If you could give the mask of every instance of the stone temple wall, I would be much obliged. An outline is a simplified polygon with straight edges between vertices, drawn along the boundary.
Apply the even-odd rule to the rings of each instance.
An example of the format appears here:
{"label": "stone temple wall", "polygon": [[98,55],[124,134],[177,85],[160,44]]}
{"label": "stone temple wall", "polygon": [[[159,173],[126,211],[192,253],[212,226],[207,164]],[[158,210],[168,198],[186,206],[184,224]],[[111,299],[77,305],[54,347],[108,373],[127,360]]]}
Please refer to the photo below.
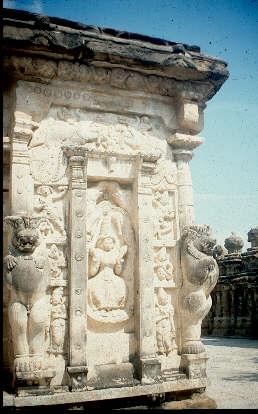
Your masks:
{"label": "stone temple wall", "polygon": [[203,113],[207,102],[219,89],[228,76],[225,62],[202,54],[198,46],[191,46],[113,30],[100,28],[15,10],[4,10],[4,74],[5,78],[4,109],[5,194],[4,323],[4,364],[8,389],[3,404],[23,406],[72,403],[144,395],[156,395],[205,389],[207,382],[205,367],[207,356],[200,338],[202,321],[212,305],[210,294],[218,279],[218,266],[212,254],[215,243],[209,226],[195,224],[190,163],[194,150],[203,142],[198,135],[203,127]]}
{"label": "stone temple wall", "polygon": [[210,311],[203,321],[202,330],[202,335],[246,337],[253,338],[258,338],[258,233],[258,228],[252,228],[248,234],[248,241],[251,242],[251,248],[248,248],[246,252],[241,253],[243,243],[241,239],[234,234],[225,240],[225,246],[228,250],[222,248],[218,248],[217,263],[218,261],[220,276],[217,284],[211,295],[213,304]]}

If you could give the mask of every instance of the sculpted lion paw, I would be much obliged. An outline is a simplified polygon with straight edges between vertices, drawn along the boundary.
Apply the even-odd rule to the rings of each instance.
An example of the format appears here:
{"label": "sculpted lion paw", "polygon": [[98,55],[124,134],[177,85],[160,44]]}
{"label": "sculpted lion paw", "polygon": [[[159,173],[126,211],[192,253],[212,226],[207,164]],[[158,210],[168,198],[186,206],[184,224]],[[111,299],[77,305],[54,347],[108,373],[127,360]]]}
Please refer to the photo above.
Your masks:
{"label": "sculpted lion paw", "polygon": [[9,271],[11,272],[17,264],[17,262],[14,256],[10,255],[7,255],[4,260],[4,262],[8,270]]}

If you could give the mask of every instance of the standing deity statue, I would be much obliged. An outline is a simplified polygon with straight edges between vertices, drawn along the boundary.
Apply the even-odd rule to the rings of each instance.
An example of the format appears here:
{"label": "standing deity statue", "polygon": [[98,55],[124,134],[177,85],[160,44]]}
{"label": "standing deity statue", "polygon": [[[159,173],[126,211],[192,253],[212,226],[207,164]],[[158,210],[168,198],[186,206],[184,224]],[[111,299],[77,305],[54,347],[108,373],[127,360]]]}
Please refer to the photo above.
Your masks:
{"label": "standing deity statue", "polygon": [[11,225],[13,229],[13,233],[11,245],[9,249],[9,254],[4,259],[4,269],[5,279],[11,291],[11,299],[9,305],[9,319],[11,328],[14,353],[14,372],[17,380],[24,381],[30,384],[35,383],[45,385],[43,380],[50,379],[55,374],[48,366],[46,358],[46,333],[49,321],[50,304],[49,301],[48,289],[47,256],[40,252],[36,249],[39,244],[39,236],[37,226],[40,218],[34,218],[27,216],[9,216],[4,219],[5,223]]}
{"label": "standing deity statue", "polygon": [[89,296],[89,305],[100,317],[115,316],[123,315],[120,310],[124,309],[126,301],[126,286],[124,280],[119,276],[122,271],[123,258],[126,254],[127,250],[127,246],[125,245],[120,248],[116,247],[114,238],[108,234],[100,237],[96,248],[90,250],[90,258],[89,275],[94,276],[89,282],[88,292]]}
{"label": "standing deity statue", "polygon": [[159,288],[155,298],[156,329],[157,351],[158,354],[167,356],[176,348],[175,337],[176,333],[173,316],[174,316],[174,308],[169,299],[169,295],[165,291],[163,288]]}

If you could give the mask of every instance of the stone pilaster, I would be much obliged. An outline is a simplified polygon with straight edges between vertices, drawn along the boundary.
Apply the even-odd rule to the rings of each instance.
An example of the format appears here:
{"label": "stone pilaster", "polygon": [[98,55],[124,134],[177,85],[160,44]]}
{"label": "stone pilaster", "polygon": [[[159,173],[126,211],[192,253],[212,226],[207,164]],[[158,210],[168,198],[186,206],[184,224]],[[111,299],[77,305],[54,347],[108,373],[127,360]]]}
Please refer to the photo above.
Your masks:
{"label": "stone pilaster", "polygon": [[70,252],[69,313],[69,360],[67,369],[71,380],[71,385],[72,391],[74,391],[86,388],[87,369],[86,352],[87,290],[87,266],[86,243],[86,175],[85,171],[86,167],[86,150],[79,148],[65,148],[64,151],[69,160],[69,190],[70,204],[69,208]]}
{"label": "stone pilaster", "polygon": [[31,116],[22,112],[16,111],[14,115],[15,120],[12,138],[11,147],[11,214],[16,214],[20,212],[25,212],[29,214],[33,212],[33,202],[32,202],[34,193],[33,188],[33,182],[30,173],[30,161],[28,147],[29,142],[32,137],[33,131],[37,126],[37,123],[33,122]]}
{"label": "stone pilaster", "polygon": [[202,97],[195,92],[195,93],[188,90],[182,90],[178,93],[177,100],[177,129],[174,134],[167,139],[173,151],[174,158],[177,164],[178,177],[177,177],[179,201],[179,215],[180,227],[182,231],[184,226],[193,224],[195,220],[194,213],[193,193],[192,186],[192,181],[189,163],[193,155],[193,150],[203,143],[203,139],[195,135],[203,129],[203,110],[205,106],[202,102]]}
{"label": "stone pilaster", "polygon": [[185,150],[174,150],[174,156],[177,163],[177,174],[179,209],[179,219],[181,230],[184,226],[193,224],[195,219],[194,216],[194,210],[193,195],[191,174],[190,170],[189,163],[192,157],[192,152]]}
{"label": "stone pilaster", "polygon": [[193,224],[195,220],[194,213],[193,193],[191,173],[190,169],[189,162],[192,158],[193,154],[193,150],[200,145],[204,141],[200,138],[184,133],[176,133],[168,139],[168,143],[172,146],[174,158],[177,164],[177,180],[178,188],[179,210],[179,219],[181,231],[185,226]]}
{"label": "stone pilaster", "polygon": [[137,314],[138,346],[139,368],[139,375],[142,382],[147,383],[160,375],[161,365],[156,357],[155,340],[155,315],[154,300],[153,277],[153,224],[152,189],[145,184],[148,182],[148,176],[152,171],[154,164],[142,162],[139,169],[137,188],[138,226],[138,261],[139,265],[138,276]]}

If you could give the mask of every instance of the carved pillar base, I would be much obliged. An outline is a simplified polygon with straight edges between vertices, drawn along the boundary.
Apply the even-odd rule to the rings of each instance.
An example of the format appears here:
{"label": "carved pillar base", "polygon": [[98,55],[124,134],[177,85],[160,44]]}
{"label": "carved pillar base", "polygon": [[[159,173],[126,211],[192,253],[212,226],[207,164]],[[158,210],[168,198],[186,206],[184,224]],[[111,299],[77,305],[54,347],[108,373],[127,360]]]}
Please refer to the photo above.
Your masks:
{"label": "carved pillar base", "polygon": [[79,391],[86,390],[87,388],[87,378],[88,368],[85,366],[69,366],[71,367],[67,367],[67,371],[70,378],[70,385],[71,391]]}
{"label": "carved pillar base", "polygon": [[181,357],[181,358],[179,370],[184,373],[186,374],[189,379],[204,378],[208,377],[207,376],[206,371],[206,363],[208,359],[206,352],[204,352],[200,354],[188,354],[190,355],[184,354]]}
{"label": "carved pillar base", "polygon": [[159,360],[155,358],[142,358],[140,361],[140,375],[141,381],[144,385],[145,384],[151,383],[157,380],[161,377],[161,364]]}
{"label": "carved pillar base", "polygon": [[205,352],[205,348],[201,340],[188,340],[190,341],[185,341],[184,345],[183,345],[181,353],[184,354],[199,354]]}
{"label": "carved pillar base", "polygon": [[16,375],[15,384],[18,396],[35,395],[41,395],[53,393],[54,391],[50,385],[51,380],[55,376],[56,372],[51,368],[38,371],[32,371],[24,372],[16,371]]}

